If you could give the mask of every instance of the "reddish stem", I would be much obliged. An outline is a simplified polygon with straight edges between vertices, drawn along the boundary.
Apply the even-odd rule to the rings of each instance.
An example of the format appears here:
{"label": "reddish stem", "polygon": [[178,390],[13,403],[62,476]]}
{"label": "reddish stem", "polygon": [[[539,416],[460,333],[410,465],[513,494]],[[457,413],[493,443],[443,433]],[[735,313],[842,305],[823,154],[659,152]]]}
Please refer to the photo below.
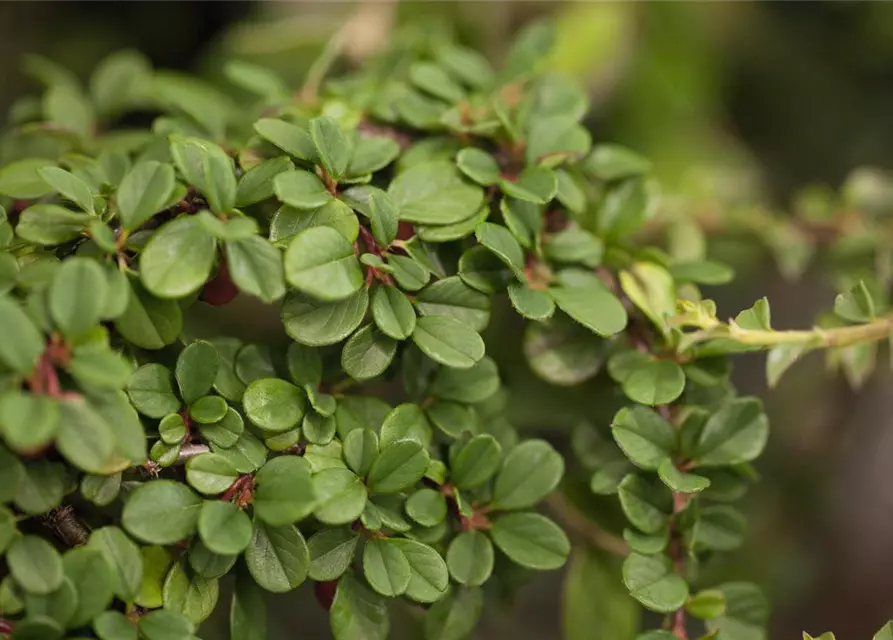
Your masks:
{"label": "reddish stem", "polygon": [[229,501],[237,497],[240,502],[245,498],[244,494],[246,490],[250,492],[253,490],[254,479],[252,475],[248,474],[249,475],[243,475],[236,479],[230,487],[222,494],[220,500]]}
{"label": "reddish stem", "polygon": [[686,616],[684,606],[676,611],[673,629],[674,634],[678,640],[688,640],[688,637],[686,627]]}

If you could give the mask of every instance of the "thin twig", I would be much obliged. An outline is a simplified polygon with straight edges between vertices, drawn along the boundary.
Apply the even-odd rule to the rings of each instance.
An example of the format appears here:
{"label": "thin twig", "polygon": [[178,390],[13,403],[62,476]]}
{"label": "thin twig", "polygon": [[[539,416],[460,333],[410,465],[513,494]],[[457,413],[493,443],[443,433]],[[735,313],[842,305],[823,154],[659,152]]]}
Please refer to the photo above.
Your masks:
{"label": "thin twig", "polygon": [[563,524],[594,547],[600,548],[616,555],[625,556],[629,554],[630,550],[626,542],[620,538],[606,531],[583,515],[562,495],[556,492],[546,498],[546,504],[553,513]]}

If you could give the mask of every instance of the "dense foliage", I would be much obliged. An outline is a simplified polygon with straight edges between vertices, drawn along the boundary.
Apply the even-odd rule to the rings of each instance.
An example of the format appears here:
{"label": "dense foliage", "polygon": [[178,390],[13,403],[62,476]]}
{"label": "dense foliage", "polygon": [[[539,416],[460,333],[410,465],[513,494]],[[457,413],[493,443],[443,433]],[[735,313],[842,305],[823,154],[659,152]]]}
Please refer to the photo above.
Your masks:
{"label": "dense foliage", "polygon": [[[507,590],[533,572],[561,568],[571,552],[569,537],[536,507],[560,484],[567,463],[547,440],[521,438],[504,416],[508,394],[481,337],[495,305],[506,301],[528,322],[523,348],[533,371],[553,385],[599,384],[619,406],[611,424],[583,424],[572,433],[573,465],[588,471],[591,491],[616,505],[627,521],[620,539],[591,524],[589,538],[625,556],[617,579],[643,608],[662,614],[664,630],[644,632],[639,640],[697,638],[763,639],[769,604],[753,583],[706,583],[701,568],[742,543],[746,519],[734,505],[757,475],[751,464],[765,448],[770,428],[759,399],[737,396],[729,381],[729,354],[768,348],[770,381],[811,349],[826,348],[856,383],[871,372],[875,343],[891,333],[882,290],[891,272],[866,223],[842,251],[854,266],[831,312],[812,331],[774,332],[765,298],[726,324],[697,286],[726,284],[734,275],[727,265],[705,258],[701,219],[667,212],[646,160],[621,146],[594,143],[581,122],[587,110],[586,94],[564,77],[538,71],[552,43],[548,25],[536,25],[521,34],[500,72],[475,53],[450,42],[409,35],[362,70],[322,83],[326,59],[297,93],[266,70],[235,61],[225,68],[229,91],[153,68],[130,51],[106,58],[85,87],[62,67],[34,57],[26,69],[46,86],[42,97],[16,103],[0,147],[0,435],[0,546],[7,570],[0,586],[0,633],[18,639],[187,640],[218,605],[221,578],[235,577],[228,615],[233,640],[266,638],[263,591],[286,593],[311,580],[338,640],[386,638],[390,599],[403,599],[425,613],[428,639],[466,638],[476,624],[493,581]],[[227,305],[239,293],[278,307],[290,344],[247,344],[189,321],[202,307]],[[805,222],[790,224],[748,212],[737,223],[763,235],[793,269],[807,259],[796,240],[834,227],[837,206],[815,197]],[[864,208],[889,196],[863,186],[852,195]],[[150,115],[149,129],[125,128]],[[624,629],[610,638],[633,637],[641,629]]]}

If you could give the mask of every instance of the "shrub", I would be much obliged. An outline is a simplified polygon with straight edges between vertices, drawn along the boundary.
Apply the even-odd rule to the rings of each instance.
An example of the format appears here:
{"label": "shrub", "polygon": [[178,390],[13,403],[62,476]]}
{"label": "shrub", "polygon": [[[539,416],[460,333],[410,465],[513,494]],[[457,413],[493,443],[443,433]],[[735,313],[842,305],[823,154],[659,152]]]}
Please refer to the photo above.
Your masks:
{"label": "shrub", "polygon": [[[588,107],[585,93],[567,79],[539,68],[550,47],[550,30],[539,24],[523,32],[498,72],[476,53],[449,41],[406,38],[365,68],[294,93],[267,70],[234,61],[224,70],[238,97],[197,80],[157,70],[131,51],[112,55],[83,84],[49,61],[32,60],[29,69],[46,87],[42,99],[17,102],[2,144],[0,240],[0,434],[0,546],[8,571],[0,584],[0,630],[15,638],[188,639],[217,606],[221,578],[235,577],[228,613],[232,639],[266,638],[263,592],[289,592],[310,580],[339,640],[385,638],[389,633],[388,599],[402,598],[425,613],[425,637],[443,640],[466,637],[477,623],[492,577],[508,589],[529,571],[558,570],[571,552],[569,537],[537,507],[550,494],[553,514],[575,509],[555,491],[567,463],[547,440],[522,438],[506,419],[507,391],[481,336],[494,310],[510,307],[526,320],[524,351],[533,371],[553,385],[594,385],[618,408],[611,424],[582,425],[571,433],[572,465],[590,475],[589,488],[623,512],[622,539],[571,511],[574,535],[626,556],[615,577],[644,608],[665,615],[664,630],[647,632],[639,640],[681,639],[696,626],[713,638],[762,639],[769,608],[758,587],[748,583],[704,584],[699,567],[742,543],[746,518],[733,506],[756,476],[752,464],[766,445],[770,428],[759,399],[737,396],[729,381],[728,355],[767,348],[770,381],[809,350],[828,348],[856,382],[870,373],[874,343],[891,332],[878,279],[857,280],[813,331],[774,331],[765,298],[726,324],[697,286],[728,283],[732,269],[705,257],[697,226],[687,216],[670,221],[690,239],[664,249],[659,195],[648,161],[624,147],[593,143],[581,121]],[[278,311],[289,343],[246,343],[202,310],[224,306],[241,294]],[[797,224],[746,215],[744,224],[775,243],[832,226],[832,218]],[[147,129],[123,128],[148,113],[153,117]]]}

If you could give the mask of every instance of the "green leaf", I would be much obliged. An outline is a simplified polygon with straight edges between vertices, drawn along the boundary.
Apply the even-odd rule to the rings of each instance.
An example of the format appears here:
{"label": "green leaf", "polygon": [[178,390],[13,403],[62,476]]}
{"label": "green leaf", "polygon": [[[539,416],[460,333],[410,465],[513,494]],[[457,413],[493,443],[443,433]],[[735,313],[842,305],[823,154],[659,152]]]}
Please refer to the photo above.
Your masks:
{"label": "green leaf", "polygon": [[373,192],[369,198],[370,218],[373,235],[380,244],[386,247],[390,245],[396,237],[398,229],[400,213],[389,195],[384,192]]}
{"label": "green leaf", "polygon": [[438,401],[427,408],[427,414],[430,422],[445,434],[453,439],[461,438],[467,432],[472,435],[477,429],[474,413],[470,407],[458,403],[442,401]]}
{"label": "green leaf", "polygon": [[422,478],[428,466],[430,458],[426,449],[417,442],[410,440],[401,440],[382,448],[379,455],[375,460],[368,475],[367,482],[370,491],[374,493],[393,493],[401,491],[413,485]]}
{"label": "green leaf", "polygon": [[229,407],[224,399],[219,396],[210,395],[200,398],[193,403],[189,409],[189,416],[196,422],[200,424],[213,424],[219,422],[227,415]]}
{"label": "green leaf", "polygon": [[141,485],[129,494],[125,503],[121,521],[125,529],[133,536],[147,543],[163,545],[173,544],[187,538],[195,532],[202,502],[201,498],[186,486],[171,480],[154,480]]}
{"label": "green leaf", "polygon": [[290,158],[283,156],[266,160],[244,173],[238,183],[236,198],[236,206],[245,207],[266,200],[274,196],[274,178],[281,173],[293,170],[294,166]]}
{"label": "green leaf", "polygon": [[544,254],[551,261],[567,263],[580,263],[588,267],[594,268],[601,264],[604,251],[604,243],[597,237],[585,230],[578,228],[568,228],[557,233],[550,235],[544,246]]}
{"label": "green leaf", "polygon": [[129,230],[137,228],[168,205],[175,186],[175,178],[173,166],[152,160],[148,160],[136,164],[123,179],[116,193],[116,201],[123,228]]}
{"label": "green leaf", "polygon": [[81,493],[85,499],[98,506],[107,506],[113,502],[120,494],[121,482],[121,473],[109,476],[85,475],[81,480],[80,487]]}
{"label": "green leaf", "polygon": [[619,279],[623,290],[634,304],[645,313],[648,317],[662,332],[665,336],[669,334],[667,319],[676,314],[676,305],[675,284],[670,274],[661,266],[647,262],[636,262],[629,270],[625,270],[620,273]]}
{"label": "green leaf", "polygon": [[12,198],[27,200],[34,200],[52,192],[52,188],[48,184],[38,173],[41,169],[55,165],[52,160],[40,158],[24,158],[5,164],[0,170],[0,194]]}
{"label": "green leaf", "polygon": [[422,526],[431,527],[443,522],[447,514],[447,506],[445,497],[441,492],[428,488],[418,490],[407,499],[405,506],[407,515]]}
{"label": "green leaf", "polygon": [[368,291],[363,287],[348,298],[335,302],[320,301],[307,295],[296,292],[288,295],[284,301],[281,313],[286,332],[297,342],[310,346],[322,346],[337,343],[350,335],[361,323],[368,307]]}
{"label": "green leaf", "polygon": [[60,414],[59,429],[56,438],[56,446],[69,462],[86,472],[99,474],[107,473],[111,464],[115,444],[113,427],[82,397],[76,396],[59,402]]}
{"label": "green leaf", "polygon": [[557,314],[544,323],[529,323],[524,334],[523,350],[531,369],[541,378],[553,384],[565,386],[573,386],[591,378],[601,369],[603,358],[603,342],[589,330],[562,314]]}
{"label": "green leaf", "polygon": [[245,553],[245,559],[249,572],[260,587],[275,593],[283,593],[293,590],[306,579],[310,563],[309,554],[306,542],[298,529],[292,525],[275,527],[255,521],[251,543]]}
{"label": "green leaf", "polygon": [[362,176],[374,173],[384,168],[396,159],[400,154],[400,144],[390,137],[364,134],[358,132],[354,134],[352,153],[346,174],[353,176]]}
{"label": "green leaf", "polygon": [[501,173],[498,165],[490,154],[480,149],[472,147],[463,148],[457,155],[456,160],[459,170],[475,182],[482,185],[487,186],[495,184],[500,180]]}
{"label": "green leaf", "polygon": [[719,631],[719,637],[727,636],[744,640],[761,640],[766,637],[765,627],[769,617],[769,604],[760,589],[755,584],[740,582],[733,582],[720,585],[716,588],[724,594],[726,605],[726,610],[724,616],[706,621],[708,631]]}
{"label": "green leaf", "polygon": [[623,330],[627,323],[627,314],[618,298],[596,276],[577,270],[566,270],[560,273],[560,284],[547,289],[559,308],[575,320],[601,336],[611,336]]}
{"label": "green leaf", "polygon": [[267,640],[267,626],[266,607],[263,593],[251,579],[243,571],[237,575],[230,608],[229,625],[231,640]]}
{"label": "green leaf", "polygon": [[416,62],[409,68],[409,77],[412,83],[424,91],[449,103],[455,103],[465,99],[465,90],[456,82],[439,66],[430,62]]}
{"label": "green leaf", "polygon": [[209,550],[200,539],[194,539],[186,558],[191,569],[198,576],[209,579],[215,579],[220,578],[227,574],[233,567],[239,556],[233,555],[219,555]]}
{"label": "green leaf", "polygon": [[471,217],[479,210],[483,200],[482,190],[463,181],[453,165],[444,161],[434,161],[418,164],[399,174],[390,184],[388,193],[400,213],[400,219],[411,222],[425,224],[443,225],[456,223]]}
{"label": "green leaf", "polygon": [[403,554],[409,564],[410,570],[410,581],[404,595],[413,600],[423,603],[431,603],[440,599],[446,592],[449,582],[449,573],[445,562],[438,552],[429,546],[418,541],[405,539],[391,539],[390,544],[397,547]]}
{"label": "green leaf", "polygon": [[357,239],[359,231],[359,224],[356,214],[344,203],[339,200],[332,200],[322,206],[311,209],[299,209],[288,206],[281,207],[274,216],[270,225],[270,240],[281,247],[287,247],[293,237],[306,229],[318,227],[330,227],[336,230],[352,243]]}
{"label": "green leaf", "polygon": [[299,424],[306,410],[306,402],[303,394],[299,388],[285,380],[269,378],[253,381],[247,388],[243,396],[243,404],[246,414],[252,423],[264,430],[274,432],[286,431]]}
{"label": "green leaf", "polygon": [[502,226],[493,223],[485,222],[478,227],[475,232],[476,237],[480,243],[492,252],[510,268],[519,279],[523,277],[524,267],[524,256],[521,247],[509,230]]}
{"label": "green leaf", "polygon": [[632,553],[625,560],[623,566],[623,581],[632,596],[648,609],[661,613],[671,613],[682,607],[687,599],[689,591],[686,581],[673,571],[672,563],[668,557],[657,555],[644,555]]}
{"label": "green leaf", "polygon": [[543,207],[533,203],[504,196],[500,203],[500,210],[507,227],[524,247],[531,247],[535,240],[539,239],[544,220]]}
{"label": "green leaf", "polygon": [[420,314],[426,316],[445,316],[453,318],[479,332],[484,330],[489,322],[490,316],[491,302],[489,296],[466,285],[460,277],[452,276],[436,281],[421,291],[416,298],[416,305]]}
{"label": "green leaf", "polygon": [[5,295],[0,295],[0,315],[3,319],[3,330],[0,334],[0,362],[17,372],[24,375],[31,374],[44,348],[44,338],[27,314],[22,309],[17,302]]}
{"label": "green leaf", "polygon": [[411,572],[409,563],[402,551],[387,540],[373,538],[366,542],[363,555],[363,569],[365,577],[372,588],[379,593],[388,597],[395,597],[405,592],[410,582]]}
{"label": "green leaf", "polygon": [[397,340],[405,340],[411,336],[416,326],[416,314],[412,304],[404,293],[395,287],[380,286],[375,290],[372,300],[372,313],[376,326],[386,335]]}
{"label": "green leaf", "polygon": [[33,638],[39,640],[58,640],[62,638],[64,634],[64,630],[61,624],[54,619],[48,616],[42,615],[35,615],[17,623],[15,631],[15,640],[28,640]]}
{"label": "green leaf", "polygon": [[497,472],[503,451],[497,440],[492,435],[477,435],[466,442],[453,459],[451,465],[451,480],[456,487],[463,490],[473,489],[487,482]]}
{"label": "green leaf", "polygon": [[362,287],[364,278],[350,242],[335,230],[329,227],[317,227],[303,231],[293,239],[285,255],[285,277],[291,285],[314,297],[324,301],[333,301],[342,300],[349,297]]}
{"label": "green leaf", "polygon": [[270,303],[282,297],[285,293],[283,262],[281,253],[266,240],[257,236],[252,236],[243,239],[227,241],[225,245],[228,269],[234,283],[240,290],[255,296],[265,302]]}
{"label": "green leaf", "polygon": [[484,600],[482,590],[478,588],[457,588],[451,590],[446,596],[433,604],[430,609],[425,621],[425,639],[430,640],[461,640],[468,637],[472,632],[477,624],[482,612]]}
{"label": "green leaf", "polygon": [[588,152],[591,145],[591,137],[588,131],[573,118],[565,115],[553,115],[534,120],[531,125],[525,152],[526,161],[528,165],[543,163],[553,166],[567,160],[577,158]]}
{"label": "green leaf", "polygon": [[372,591],[349,573],[339,579],[336,593],[330,611],[330,623],[333,636],[336,640],[386,640],[389,632],[389,623],[386,601],[376,593]]}
{"label": "green leaf", "polygon": [[17,466],[18,459],[10,455],[5,461],[4,476],[9,468],[23,470],[22,474],[12,471],[12,478],[15,482],[15,475],[20,475],[14,494],[14,502],[17,507],[27,514],[31,515],[42,514],[60,505],[66,489],[65,485],[67,476],[65,466],[59,463],[53,463],[38,461],[22,466]]}
{"label": "green leaf", "polygon": [[299,126],[277,119],[260,119],[253,126],[255,131],[261,136],[290,155],[306,161],[316,161],[316,147],[308,132]]}
{"label": "green leaf", "polygon": [[564,205],[572,214],[584,214],[587,204],[587,196],[581,183],[580,178],[564,169],[558,168],[555,172],[557,183],[557,190],[556,197],[560,203]]}
{"label": "green leaf", "polygon": [[720,551],[731,551],[740,547],[744,539],[746,524],[744,517],[738,510],[726,505],[718,505],[702,508],[699,513],[697,522],[691,532],[692,538],[692,546],[696,549],[702,549]]}
{"label": "green leaf", "polygon": [[367,491],[361,479],[348,469],[344,468],[326,468],[315,473],[313,480],[313,484],[318,503],[314,516],[323,523],[334,525],[350,523],[357,519],[363,511],[367,498]]}
{"label": "green leaf", "polygon": [[456,223],[445,225],[418,225],[414,227],[418,239],[431,243],[443,243],[463,239],[472,235],[475,231],[489,216],[489,208],[485,205],[469,218]]}
{"label": "green leaf", "polygon": [[79,384],[86,387],[94,387],[98,389],[119,389],[126,383],[132,372],[132,364],[120,354],[100,345],[96,344],[77,348],[73,351],[72,358],[67,367],[68,370]]}
{"label": "green leaf", "polygon": [[71,241],[81,236],[92,219],[90,215],[83,213],[77,213],[54,204],[37,204],[28,208],[20,214],[15,230],[16,236],[25,241],[41,245],[56,245]]}
{"label": "green leaf", "polygon": [[463,253],[459,262],[459,276],[465,284],[483,293],[492,294],[502,290],[517,278],[501,259],[485,247],[481,246],[475,246]]}
{"label": "green leaf", "polygon": [[61,414],[59,404],[55,399],[16,391],[10,391],[0,397],[0,430],[7,445],[16,452],[26,453],[38,451],[49,445],[59,428]]}
{"label": "green leaf", "polygon": [[38,175],[58,193],[75,204],[83,210],[91,214],[95,213],[93,194],[89,184],[79,177],[61,168],[52,166],[48,166],[37,169]]}
{"label": "green leaf", "polygon": [[557,193],[558,185],[555,173],[546,167],[531,166],[524,170],[515,181],[503,180],[499,184],[506,195],[517,199],[544,205],[554,198]]}
{"label": "green leaf", "polygon": [[310,466],[307,461],[295,456],[281,456],[270,460],[256,473],[255,480],[257,486],[252,503],[255,516],[269,525],[276,526],[291,524],[303,519],[313,511],[317,504]]}
{"label": "green leaf", "polygon": [[5,557],[11,575],[26,592],[39,595],[47,595],[59,588],[62,584],[64,576],[62,558],[51,544],[42,538],[32,535],[25,535],[18,538],[10,545]]}
{"label": "green leaf", "polygon": [[189,459],[186,464],[186,478],[190,486],[202,493],[208,495],[220,494],[228,489],[238,477],[239,473],[236,468],[227,458],[215,453],[203,453]]}
{"label": "green leaf", "polygon": [[430,273],[427,268],[413,258],[399,255],[389,255],[387,264],[393,277],[402,288],[409,291],[416,291],[426,285],[430,278]]}
{"label": "green leaf", "polygon": [[139,619],[139,630],[145,640],[191,640],[195,629],[193,624],[188,618],[177,612],[165,609],[159,609],[148,613]]}
{"label": "green leaf", "polygon": [[66,552],[62,558],[64,574],[73,585],[77,593],[77,606],[68,622],[74,628],[86,625],[109,606],[113,598],[117,579],[115,570],[106,558],[103,552],[93,547],[81,546]]}
{"label": "green leaf", "polygon": [[108,563],[114,570],[116,577],[114,590],[117,597],[128,603],[132,603],[139,592],[143,576],[143,565],[139,547],[120,529],[114,526],[108,526],[92,531],[88,546],[102,553]]}
{"label": "green leaf", "polygon": [[710,486],[710,479],[699,475],[686,473],[678,469],[668,457],[659,464],[658,472],[661,479],[669,488],[678,493],[697,493],[705,489]]}
{"label": "green leaf", "polygon": [[726,284],[732,281],[735,274],[733,269],[726,264],[710,260],[700,260],[702,261],[680,263],[670,267],[670,273],[676,282],[689,282],[706,285],[719,285]]}
{"label": "green leaf", "polygon": [[766,375],[769,388],[774,388],[778,383],[785,372],[804,355],[811,350],[811,346],[807,343],[797,343],[795,344],[779,345],[770,349],[767,355],[766,362]]}
{"label": "green leaf", "polygon": [[554,522],[539,514],[527,512],[504,515],[495,519],[490,530],[490,534],[496,546],[514,562],[529,569],[540,570],[551,570],[559,568],[565,563],[570,551],[570,543],[563,531]]}
{"label": "green leaf", "polygon": [[646,534],[656,534],[665,527],[672,509],[672,496],[670,492],[664,485],[657,482],[650,482],[642,477],[630,474],[621,481],[617,489],[620,503],[624,513],[631,523]]}
{"label": "green leaf", "polygon": [[596,229],[600,236],[607,240],[615,240],[628,235],[638,230],[652,216],[654,208],[651,202],[649,188],[644,179],[633,178],[622,182],[610,188],[602,200],[598,210]]}
{"label": "green leaf", "polygon": [[399,440],[413,440],[426,447],[431,439],[432,431],[425,414],[417,404],[405,403],[398,406],[388,413],[381,426],[380,437],[380,447],[385,447]]}
{"label": "green leaf", "polygon": [[871,294],[865,284],[861,279],[858,284],[848,291],[837,295],[834,304],[834,312],[843,319],[858,323],[869,322],[875,318],[875,304]]}
{"label": "green leaf", "polygon": [[705,589],[691,596],[686,603],[685,608],[688,613],[700,619],[713,619],[722,616],[725,611],[725,597],[721,590],[713,589]]}
{"label": "green leaf", "polygon": [[222,555],[236,555],[242,552],[251,541],[252,533],[252,524],[248,515],[234,504],[230,502],[212,500],[203,502],[198,521],[198,532],[204,545],[212,552]]}
{"label": "green leaf", "polygon": [[529,319],[540,321],[548,320],[553,314],[555,309],[554,300],[546,292],[529,288],[526,283],[516,282],[509,285],[508,289],[509,297],[514,308],[523,316]]}
{"label": "green leaf", "polygon": [[471,367],[484,356],[485,349],[483,341],[478,333],[466,324],[451,317],[443,316],[427,315],[418,319],[415,330],[412,336],[414,342],[425,354],[435,361],[447,366],[466,369]]}
{"label": "green leaf", "polygon": [[233,161],[219,146],[205,140],[172,135],[170,147],[171,155],[178,169],[184,176],[188,184],[192,185],[207,198],[210,208],[216,213],[229,213],[235,205],[237,186]]}
{"label": "green leaf", "polygon": [[343,454],[345,461],[350,469],[359,476],[366,477],[378,453],[379,448],[377,435],[372,429],[360,428],[349,432],[343,440]]}
{"label": "green leaf", "polygon": [[177,359],[175,374],[185,404],[191,404],[210,391],[216,378],[219,368],[219,357],[213,344],[202,340],[198,340],[189,344],[180,354]]}
{"label": "green leaf", "polygon": [[729,466],[752,461],[758,457],[766,445],[769,429],[768,421],[761,402],[755,398],[739,398],[727,401],[709,418],[700,434],[694,457],[695,465],[704,467],[719,466]]}
{"label": "green leaf", "polygon": [[299,209],[314,209],[327,204],[334,198],[316,175],[302,170],[295,170],[279,173],[273,180],[275,194],[280,201],[292,207]]}
{"label": "green leaf", "polygon": [[651,171],[651,164],[648,160],[636,153],[622,146],[610,144],[599,144],[593,148],[592,152],[588,155],[583,164],[584,171],[601,180],[610,181],[638,176]]}
{"label": "green leaf", "polygon": [[644,407],[636,406],[621,409],[614,418],[612,425],[612,431],[614,438],[627,457],[641,469],[656,470],[663,460],[672,455],[677,447],[676,432],[672,425],[656,412]]}
{"label": "green leaf", "polygon": [[886,623],[873,637],[873,640],[890,640],[893,636],[893,621]]}
{"label": "green leaf", "polygon": [[341,355],[341,365],[345,372],[356,380],[361,381],[373,378],[383,373],[393,360],[397,347],[397,342],[393,339],[380,332],[372,325],[367,325],[355,333],[346,343]]}
{"label": "green leaf", "polygon": [[218,580],[204,578],[187,570],[183,562],[178,562],[172,566],[165,580],[163,590],[163,600],[165,609],[179,613],[195,624],[199,624],[210,616],[216,606],[219,594]]}
{"label": "green leaf", "polygon": [[103,613],[94,620],[93,624],[94,630],[101,640],[137,640],[137,629],[121,612],[110,610]]}
{"label": "green leaf", "polygon": [[160,298],[180,298],[188,296],[198,290],[209,278],[216,254],[216,240],[205,228],[197,217],[188,216],[175,219],[165,224],[153,234],[140,256],[140,274],[142,282],[148,291]]}
{"label": "green leaf", "polygon": [[245,429],[245,423],[238,411],[230,407],[226,410],[226,414],[221,421],[213,424],[201,424],[198,428],[203,440],[204,440],[216,446],[226,449],[233,446],[238,441]]}
{"label": "green leaf", "polygon": [[174,342],[182,329],[182,312],[179,305],[171,300],[161,300],[151,295],[135,280],[130,280],[131,289],[126,309],[123,315],[116,319],[115,328],[126,340],[141,348],[150,349],[159,349]]}
{"label": "green leaf", "polygon": [[[563,627],[565,640],[613,640],[617,639],[632,640],[640,627],[641,610],[629,596],[626,589],[617,579],[617,564],[602,551],[593,549],[574,549],[563,584]],[[668,640],[677,640],[672,636]],[[599,594],[594,599],[593,594]]]}
{"label": "green leaf", "polygon": [[106,303],[107,283],[106,276],[98,263],[88,258],[73,257],[64,261],[62,265],[57,271],[50,287],[49,310],[57,326],[66,337],[78,337],[98,323]]}
{"label": "green leaf", "polygon": [[95,133],[95,115],[91,104],[78,86],[66,84],[52,84],[43,96],[43,109],[46,119],[64,129],[84,138],[91,138]]}
{"label": "green leaf", "polygon": [[352,153],[349,139],[344,133],[335,119],[330,116],[321,116],[309,120],[309,133],[321,162],[327,173],[337,181],[341,178],[347,169]]}
{"label": "green leaf", "polygon": [[505,457],[502,468],[496,477],[491,505],[494,509],[507,510],[525,509],[534,505],[553,490],[558,485],[564,472],[564,460],[547,441],[535,439],[524,442],[513,448]]}
{"label": "green leaf", "polygon": [[471,587],[480,586],[488,580],[493,571],[495,554],[489,538],[482,532],[473,530],[460,533],[451,542],[447,551],[446,560],[449,572],[453,579],[460,584]]}
{"label": "green leaf", "polygon": [[483,402],[499,390],[499,375],[495,362],[490,358],[485,356],[469,369],[458,369],[447,367],[439,368],[428,388],[431,395],[442,400],[450,400],[470,404]]}
{"label": "green leaf", "polygon": [[351,529],[342,527],[323,529],[314,534],[307,542],[311,561],[309,572],[310,578],[318,582],[336,580],[347,570],[353,558],[359,535]]}

